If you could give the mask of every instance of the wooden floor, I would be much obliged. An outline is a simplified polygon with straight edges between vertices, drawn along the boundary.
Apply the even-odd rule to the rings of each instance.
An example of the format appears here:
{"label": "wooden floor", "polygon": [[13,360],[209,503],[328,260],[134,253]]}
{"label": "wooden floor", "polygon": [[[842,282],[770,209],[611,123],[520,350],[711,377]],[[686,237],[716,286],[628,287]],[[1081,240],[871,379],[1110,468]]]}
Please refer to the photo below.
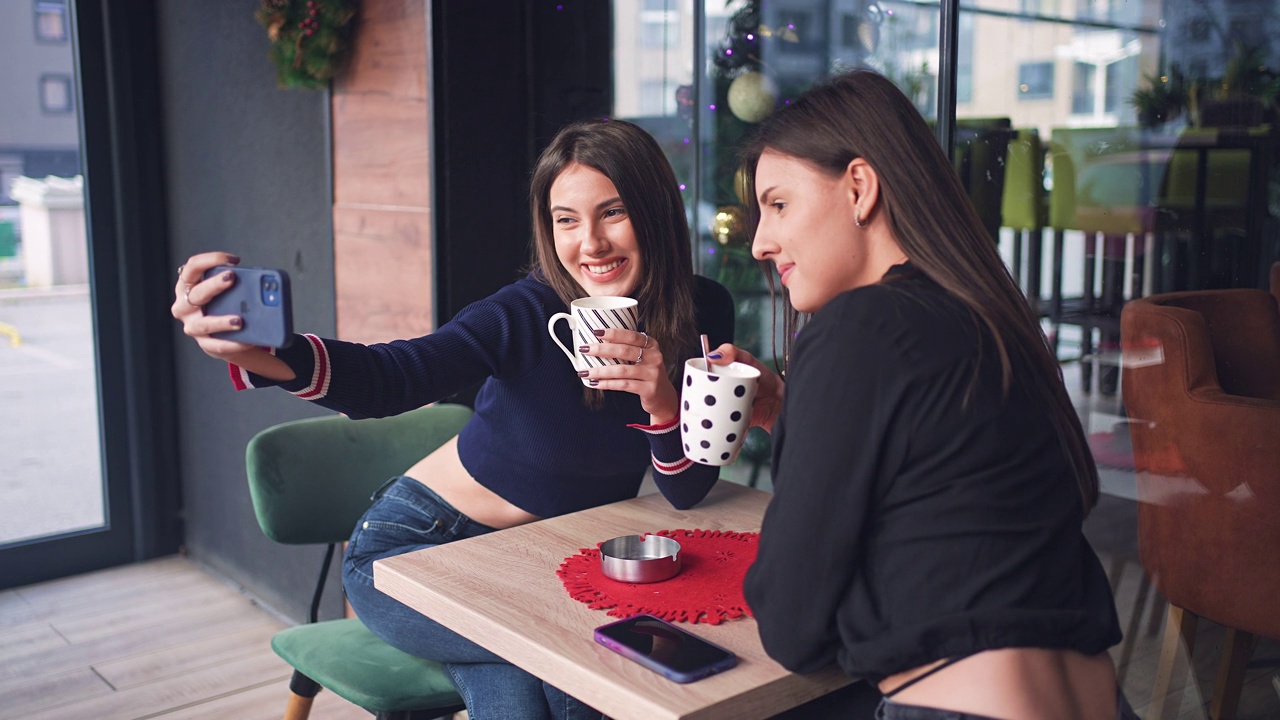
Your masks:
{"label": "wooden floor", "polygon": [[[0,592],[0,720],[88,718],[99,720],[158,718],[192,720],[266,720],[282,717],[290,668],[269,649],[270,636],[287,625],[236,588],[185,559],[173,557]],[[1109,524],[1126,522],[1124,507],[1103,505],[1089,528],[1105,565],[1113,575],[1122,626],[1132,623],[1130,659],[1122,668],[1126,693],[1141,716],[1148,702],[1161,639],[1165,605],[1149,590],[1140,615],[1132,612],[1142,587],[1140,566],[1103,531]],[[1222,629],[1202,621],[1195,653],[1197,681],[1178,688],[1182,720],[1204,720],[1223,634]],[[1251,668],[1240,704],[1239,720],[1280,719],[1279,666]],[[366,720],[372,716],[327,692],[320,692],[312,716],[318,720]],[[1255,659],[1280,658],[1280,643],[1262,641],[1254,654]],[[1121,658],[1125,646],[1118,646],[1112,656]]]}
{"label": "wooden floor", "polygon": [[[187,560],[173,557],[0,592],[0,720],[181,718],[185,720],[266,720],[282,717],[291,669],[270,650],[269,640],[287,624],[256,604],[253,599]],[[314,720],[369,720],[370,714],[327,692],[319,693],[313,711]]]}

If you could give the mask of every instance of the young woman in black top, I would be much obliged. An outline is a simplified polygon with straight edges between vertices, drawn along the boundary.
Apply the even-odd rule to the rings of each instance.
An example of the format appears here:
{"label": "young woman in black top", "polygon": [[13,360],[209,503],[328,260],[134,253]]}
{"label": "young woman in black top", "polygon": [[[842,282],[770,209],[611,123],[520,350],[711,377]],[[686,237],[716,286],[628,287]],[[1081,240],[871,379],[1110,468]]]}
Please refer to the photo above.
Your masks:
{"label": "young woman in black top", "polygon": [[[745,156],[758,220],[752,247],[757,260],[773,263],[790,304],[786,377],[767,372],[753,420],[774,434],[774,496],[763,521],[758,558],[746,577],[746,592],[768,653],[790,670],[813,671],[836,660],[850,674],[870,680],[885,694],[878,717],[892,719],[969,718],[1056,720],[1128,717],[1107,649],[1122,637],[1104,569],[1081,532],[1081,521],[1097,499],[1098,479],[1083,432],[1037,319],[1004,266],[933,135],[908,99],[882,75],[856,70],[813,89],[765,122]],[[759,362],[727,344],[717,349],[721,361]]]}

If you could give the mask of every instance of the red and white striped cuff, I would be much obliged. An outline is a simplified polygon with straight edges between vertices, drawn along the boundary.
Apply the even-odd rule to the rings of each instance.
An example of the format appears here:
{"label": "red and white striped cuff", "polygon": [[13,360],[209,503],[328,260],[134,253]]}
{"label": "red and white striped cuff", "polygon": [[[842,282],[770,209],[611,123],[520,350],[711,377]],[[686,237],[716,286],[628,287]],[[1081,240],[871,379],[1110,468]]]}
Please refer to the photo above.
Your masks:
{"label": "red and white striped cuff", "polygon": [[307,400],[317,400],[325,397],[331,380],[331,366],[327,349],[320,338],[311,334],[305,334],[301,336],[308,341],[313,351],[313,372],[311,382],[307,387],[296,391],[291,391],[295,396]]}
{"label": "red and white striped cuff", "polygon": [[652,435],[659,435],[674,431],[678,426],[679,416],[665,423],[657,425],[629,424],[626,427],[638,429]]}
{"label": "red and white striped cuff", "polygon": [[672,462],[664,462],[659,460],[656,456],[652,456],[652,461],[655,472],[665,475],[676,475],[686,470],[693,464],[692,460],[683,457],[676,461]]}
{"label": "red and white striped cuff", "polygon": [[[228,362],[228,369],[235,391],[240,391],[250,389],[256,389],[256,386],[252,383],[251,374],[244,368],[233,363]],[[277,354],[275,348],[263,347],[262,349],[273,355]]]}

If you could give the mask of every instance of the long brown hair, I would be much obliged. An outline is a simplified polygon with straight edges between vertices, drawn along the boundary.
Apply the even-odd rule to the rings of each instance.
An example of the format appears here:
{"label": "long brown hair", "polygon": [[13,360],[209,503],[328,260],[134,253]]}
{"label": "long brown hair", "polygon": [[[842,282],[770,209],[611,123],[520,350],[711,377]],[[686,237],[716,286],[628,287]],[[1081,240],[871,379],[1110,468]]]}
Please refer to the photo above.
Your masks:
{"label": "long brown hair", "polygon": [[[574,163],[595,169],[613,182],[625,207],[635,234],[642,261],[642,272],[632,296],[638,301],[639,318],[647,334],[659,341],[671,382],[677,386],[684,360],[692,356],[698,344],[694,303],[694,279],[690,238],[683,202],[673,170],[656,141],[642,128],[623,120],[588,120],[564,126],[540,156],[533,171],[530,200],[534,229],[533,265],[566,304],[587,294],[562,265],[556,252],[549,202],[550,188],[559,174]],[[591,390],[587,396],[597,405],[601,391]]]}
{"label": "long brown hair", "polygon": [[[755,168],[765,149],[800,159],[838,177],[853,159],[862,158],[878,173],[880,200],[873,212],[881,212],[911,264],[964,304],[992,335],[1002,370],[1003,390],[1008,393],[1014,367],[1031,371],[1033,393],[1044,402],[1077,480],[1086,512],[1097,503],[1098,475],[1080,422],[1063,383],[1061,369],[1036,316],[998,254],[996,246],[977,215],[949,161],[914,105],[892,82],[874,71],[857,70],[833,77],[811,89],[767,119],[741,155],[752,185],[749,203],[753,219],[761,212],[754,194]],[[784,352],[788,352],[801,319],[792,309],[787,320]]]}

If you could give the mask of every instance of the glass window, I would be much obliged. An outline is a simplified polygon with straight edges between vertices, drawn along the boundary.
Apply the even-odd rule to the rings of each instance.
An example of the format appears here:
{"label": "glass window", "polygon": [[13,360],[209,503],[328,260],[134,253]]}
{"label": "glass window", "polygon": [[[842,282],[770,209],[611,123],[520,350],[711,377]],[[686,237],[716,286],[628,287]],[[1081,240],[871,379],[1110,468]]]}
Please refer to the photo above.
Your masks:
{"label": "glass window", "polygon": [[[1125,384],[1169,360],[1159,349],[1122,346],[1120,316],[1131,301],[1172,292],[1241,288],[1267,291],[1272,264],[1280,259],[1280,203],[1276,202],[1280,161],[1280,43],[1280,3],[1224,0],[1185,3],[1148,0],[971,0],[960,4],[957,57],[956,164],[1014,277],[1022,284],[1056,351],[1102,479],[1102,498],[1085,529],[1108,570],[1126,638],[1111,651],[1125,693],[1143,717],[1205,718],[1215,692],[1215,670],[1229,628],[1201,618],[1191,672],[1185,673],[1187,646],[1180,646],[1181,676],[1160,664],[1173,586],[1148,563],[1158,546],[1185,537],[1206,538],[1197,548],[1178,545],[1180,555],[1200,558],[1200,599],[1252,598],[1265,607],[1276,590],[1256,571],[1214,575],[1222,557],[1243,557],[1275,530],[1259,531],[1234,550],[1227,544],[1233,528],[1267,518],[1274,528],[1274,507],[1259,504],[1272,482],[1266,471],[1245,471],[1272,443],[1241,444],[1254,428],[1245,420],[1193,421],[1185,410],[1157,422],[1126,403]],[[939,3],[909,0],[687,0],[615,0],[616,114],[643,122],[662,142],[684,187],[699,271],[729,287],[738,305],[738,343],[758,357],[769,358],[777,346],[771,308],[759,266],[750,257],[735,179],[737,147],[758,121],[830,71],[867,65],[895,79],[929,119],[937,117]],[[1262,662],[1240,668],[1241,686],[1231,689],[1240,717],[1280,717],[1274,667]],[[639,64],[643,12],[678,12],[679,39],[667,42],[665,60]],[[767,452],[744,457],[725,471],[769,487]],[[1223,431],[1215,442],[1231,452],[1207,459],[1184,457],[1211,428]],[[1198,516],[1165,515],[1165,533],[1156,537],[1142,519],[1208,501],[1212,506]],[[1246,349],[1271,347],[1242,327],[1221,332]],[[1280,642],[1252,638],[1254,660],[1280,656]],[[1275,395],[1241,401],[1244,405],[1275,404]],[[1152,698],[1156,684],[1168,682],[1168,693]]]}
{"label": "glass window", "polygon": [[974,37],[972,17],[968,15],[961,15],[958,21],[957,62],[957,103],[964,103],[973,102],[973,60],[974,54],[973,41]]}
{"label": "glass window", "polygon": [[47,114],[63,114],[70,113],[74,109],[73,102],[71,77],[63,75],[44,75],[39,80],[41,110]]}
{"label": "glass window", "polygon": [[1097,66],[1091,63],[1077,62],[1073,64],[1073,80],[1071,113],[1078,115],[1090,115],[1094,113],[1096,107],[1097,91]]}
{"label": "glass window", "polygon": [[1018,89],[1020,99],[1028,100],[1053,98],[1054,85],[1053,80],[1054,67],[1052,62],[1034,62],[1020,64],[1018,78],[1019,82]]}
{"label": "glass window", "polygon": [[[0,554],[10,553],[10,548],[109,528],[99,415],[99,386],[86,224],[74,51],[66,2],[0,3],[0,28],[14,31],[5,34],[5,69],[0,74],[0,243],[0,404],[6,417],[0,455]],[[26,31],[30,9],[35,8],[35,34]]]}
{"label": "glass window", "polygon": [[36,37],[39,42],[59,43],[67,41],[67,8],[65,2],[37,1],[35,5],[35,17]]}
{"label": "glass window", "polygon": [[[1217,669],[1230,628],[1200,617],[1193,649],[1172,636],[1180,670],[1160,663],[1174,597],[1185,599],[1186,560],[1203,563],[1194,580],[1207,614],[1224,600],[1274,592],[1257,574],[1217,574],[1218,558],[1253,552],[1230,544],[1229,536],[1267,513],[1252,500],[1223,501],[1223,514],[1206,509],[1228,494],[1253,493],[1261,480],[1245,471],[1264,453],[1241,446],[1234,457],[1204,455],[1205,447],[1251,432],[1250,424],[1222,416],[1222,436],[1206,444],[1193,406],[1152,406],[1153,392],[1185,397],[1188,390],[1150,385],[1176,361],[1170,339],[1122,337],[1121,316],[1131,303],[1182,291],[1253,287],[1266,306],[1269,270],[1280,257],[1276,212],[1277,106],[1270,87],[1280,88],[1280,46],[1268,41],[1280,28],[1280,4],[1225,0],[1181,4],[1151,0],[1079,0],[1058,6],[1023,1],[1021,17],[1010,17],[1008,0],[976,0],[961,7],[975,21],[975,87],[1014,76],[1023,81],[1030,65],[1049,64],[1061,88],[1043,101],[1017,103],[977,91],[962,116],[1007,118],[1018,134],[1006,162],[998,246],[1042,317],[1098,466],[1103,496],[1085,527],[1110,576],[1125,637],[1111,652],[1124,690],[1141,717],[1207,718],[1215,693]],[[1228,690],[1241,718],[1280,716],[1280,699],[1271,683],[1276,669],[1256,661],[1280,654],[1280,642],[1260,639],[1238,669],[1243,683]],[[1271,342],[1241,329],[1230,342],[1251,353]],[[1153,523],[1163,523],[1170,533],[1156,540]],[[1156,684],[1167,682],[1168,691],[1153,699]],[[1197,537],[1194,548],[1180,540]]]}

